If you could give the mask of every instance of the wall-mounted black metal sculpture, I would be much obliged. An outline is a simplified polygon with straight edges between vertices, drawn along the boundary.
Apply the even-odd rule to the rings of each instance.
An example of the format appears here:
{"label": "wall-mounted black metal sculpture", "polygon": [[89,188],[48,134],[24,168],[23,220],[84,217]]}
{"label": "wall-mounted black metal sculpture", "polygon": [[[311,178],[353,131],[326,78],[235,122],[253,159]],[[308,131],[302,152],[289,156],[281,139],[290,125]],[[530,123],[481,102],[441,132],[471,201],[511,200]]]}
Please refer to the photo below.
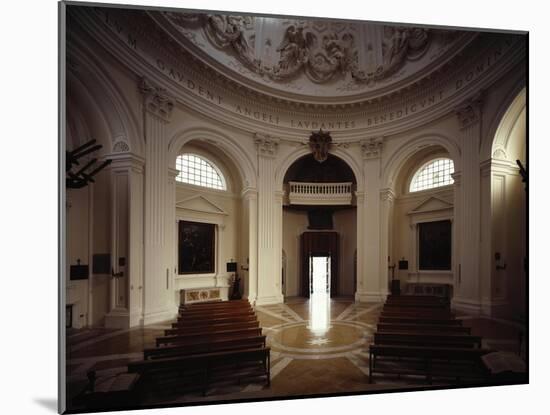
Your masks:
{"label": "wall-mounted black metal sculpture", "polygon": [[78,189],[84,187],[90,183],[94,182],[93,177],[113,161],[111,160],[106,160],[102,163],[96,166],[97,158],[93,158],[86,163],[85,165],[75,172],[72,170],[73,166],[80,166],[79,159],[102,148],[101,144],[95,144],[97,140],[93,139],[71,151],[66,150],[66,187],[72,189]]}
{"label": "wall-mounted black metal sculpture", "polygon": [[516,160],[517,165],[518,165],[520,170],[520,174],[522,178],[522,182],[525,183],[525,190],[527,190],[527,182],[528,178],[527,171],[520,160]]}

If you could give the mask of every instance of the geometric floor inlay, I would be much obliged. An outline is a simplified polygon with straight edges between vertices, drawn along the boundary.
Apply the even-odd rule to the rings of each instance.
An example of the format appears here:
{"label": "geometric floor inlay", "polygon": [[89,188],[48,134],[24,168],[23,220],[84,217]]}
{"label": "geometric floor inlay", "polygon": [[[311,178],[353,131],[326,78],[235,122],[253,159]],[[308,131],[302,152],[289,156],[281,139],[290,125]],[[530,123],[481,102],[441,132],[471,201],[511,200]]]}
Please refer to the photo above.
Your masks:
{"label": "geometric floor inlay", "polygon": [[324,333],[318,334],[310,330],[308,321],[291,323],[285,323],[275,326],[270,327],[267,335],[268,343],[275,350],[280,351],[282,355],[288,356],[292,355],[294,359],[309,358],[301,354],[312,354],[321,359],[333,358],[342,353],[356,350],[364,347],[366,343],[370,340],[373,330],[373,326],[357,321],[332,321]]}

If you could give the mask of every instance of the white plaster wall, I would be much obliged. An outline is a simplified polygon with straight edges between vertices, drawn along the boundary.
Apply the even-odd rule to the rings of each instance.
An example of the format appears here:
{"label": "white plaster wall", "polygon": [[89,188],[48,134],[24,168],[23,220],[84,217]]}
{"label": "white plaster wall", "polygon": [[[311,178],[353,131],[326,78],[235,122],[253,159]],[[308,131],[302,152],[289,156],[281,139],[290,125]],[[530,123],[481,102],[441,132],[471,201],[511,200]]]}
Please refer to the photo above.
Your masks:
{"label": "white plaster wall", "polygon": [[[110,179],[109,175],[104,173],[96,176],[96,183],[94,186],[94,205],[93,254],[106,254],[111,252],[111,248],[110,197],[110,192],[109,187]],[[103,325],[105,315],[109,310],[110,278],[110,274],[93,274],[92,295],[93,301],[92,308],[93,312],[92,323],[93,326],[99,326]]]}
{"label": "white plaster wall", "polygon": [[[395,273],[395,277],[400,280],[402,291],[406,290],[406,286],[408,282],[428,282],[452,284],[453,280],[453,276],[452,271],[446,272],[431,271],[417,272],[417,270],[412,268],[413,264],[418,262],[418,258],[413,262],[412,254],[418,256],[418,249],[414,249],[411,234],[413,231],[410,226],[411,220],[409,213],[424,201],[432,197],[436,197],[453,204],[454,198],[452,186],[447,186],[443,188],[412,193],[396,198],[394,205],[393,226],[393,249],[390,255],[390,265],[396,264]],[[398,261],[402,259],[408,260],[409,264],[409,270],[398,270]],[[436,213],[433,220],[439,220]],[[423,220],[427,220],[430,216],[424,216]],[[456,258],[452,257],[452,262],[456,262]]]}
{"label": "white plaster wall", "polygon": [[[225,217],[224,239],[220,254],[222,266],[231,258],[240,259],[240,266],[249,255],[247,214],[248,206],[244,210],[239,197],[240,191],[249,186],[255,188],[257,183],[267,183],[275,178],[258,176],[258,156],[253,133],[269,132],[282,139],[274,164],[278,169],[293,152],[306,150],[301,144],[284,142],[285,136],[306,141],[310,131],[298,131],[252,122],[238,115],[214,110],[215,104],[202,100],[188,91],[200,105],[191,105],[192,100],[177,99],[170,122],[165,127],[165,151],[173,156],[185,142],[179,135],[195,139],[203,138],[221,156],[232,160],[236,168],[228,167],[235,183],[231,196],[210,193],[206,191],[176,186],[176,201],[193,195],[204,194],[228,213]],[[414,198],[399,199],[404,185],[397,177],[408,157],[428,145],[440,145],[453,156],[460,155],[461,138],[454,106],[442,107],[445,111],[431,121],[410,122],[403,131],[388,125],[388,134],[383,127],[357,132],[338,131],[333,137],[338,140],[351,140],[350,146],[335,147],[332,151],[349,155],[355,166],[359,182],[374,183],[374,187],[363,185],[358,191],[367,191],[366,198],[378,198],[378,190],[388,188],[397,194],[392,215],[390,254],[393,263],[403,257],[410,260],[410,230],[406,212],[421,201]],[[91,135],[109,146],[120,132],[126,133],[132,152],[143,155],[139,143],[144,144],[142,97],[138,90],[140,72],[152,76],[157,83],[161,78],[156,74],[147,74],[146,66],[127,67],[82,29],[78,31],[78,42],[71,43],[71,60],[75,65],[70,70],[79,79],[73,83],[74,102],[83,107],[81,111],[90,125]],[[482,130],[481,162],[487,159],[496,127],[502,115],[502,103],[510,100],[524,82],[524,71],[520,68],[508,73],[492,85],[482,85],[485,89]],[[307,228],[306,214],[283,211],[282,230],[283,234],[282,247],[287,253],[287,277],[286,296],[299,294],[299,234]],[[111,253],[111,237],[109,184],[106,175],[99,175],[94,186],[93,202],[94,208],[93,253]],[[509,224],[506,235],[507,241],[525,241],[525,229],[517,226],[517,217],[523,217],[522,184],[515,178],[506,179],[506,209],[503,217]],[[339,212],[335,217],[335,223],[341,234],[340,246],[350,254],[341,253],[343,274],[352,278],[341,279],[341,293],[347,293],[353,285],[352,250],[354,238],[349,213]],[[93,300],[93,324],[101,324],[109,305],[109,275],[94,275],[92,284]],[[371,135],[385,136],[380,163],[367,172],[358,141],[367,138]],[[510,242],[507,247],[508,275],[520,275],[508,278],[507,290],[511,293],[521,291],[522,275],[517,271],[525,244],[514,245]],[[213,277],[182,278],[176,275],[174,281],[174,300],[180,287],[213,285],[220,283]],[[69,235],[69,243],[75,245],[67,260],[71,263],[82,249],[81,242],[87,239],[82,235]],[[368,240],[368,235],[362,235],[371,246],[380,245],[386,230],[382,229],[381,237]],[[453,203],[453,192],[445,190],[441,197]],[[88,71],[102,71],[102,77],[89,77]],[[210,217],[207,212],[194,212],[200,218]],[[284,171],[276,170],[276,176],[281,183]],[[381,221],[377,212],[369,223]],[[456,171],[460,169],[460,157],[455,160]],[[84,85],[92,91],[88,95],[82,90]],[[227,125],[219,120],[226,119],[233,117]],[[372,260],[363,271],[374,265]],[[380,258],[380,264],[385,264],[385,258]],[[113,118],[115,110],[120,119]],[[488,246],[482,254],[487,257]],[[164,86],[177,84],[164,82]],[[316,118],[312,108],[311,118]],[[377,274],[377,268],[372,270],[372,274]],[[524,148],[518,152],[524,156]],[[238,129],[228,124],[239,125]],[[82,219],[87,214],[82,210]]]}
{"label": "white plaster wall", "polygon": [[301,271],[300,248],[300,235],[307,230],[308,222],[307,212],[287,209],[283,209],[283,249],[286,253],[287,257],[286,274],[286,285],[284,295],[288,297],[296,296],[300,295],[300,275]]}
{"label": "white plaster wall", "polygon": [[[189,288],[207,288],[219,286],[227,286],[227,278],[230,274],[226,273],[226,263],[232,259],[237,260],[247,256],[242,254],[247,248],[246,240],[241,240],[241,207],[242,203],[239,197],[229,192],[208,190],[195,186],[176,183],[176,202],[183,200],[188,200],[193,197],[202,196],[223,210],[228,215],[216,215],[211,213],[206,209],[202,211],[190,211],[186,209],[176,208],[176,220],[189,220],[199,222],[215,223],[222,220],[223,224],[216,227],[216,270],[214,274],[179,275],[176,270],[174,294],[179,304],[179,290]],[[174,224],[175,246],[177,250],[177,224]],[[176,262],[174,266],[177,271],[177,256],[175,256]],[[239,261],[238,268],[244,263]]]}
{"label": "white plaster wall", "polygon": [[[302,233],[307,231],[308,221],[307,212],[288,209],[283,209],[283,248],[287,256],[286,275],[286,286],[284,295],[288,297],[300,295],[300,276],[301,270],[300,247],[300,237]],[[340,252],[339,275],[338,295],[350,296],[354,294],[353,288],[354,284],[353,278],[354,274],[354,254],[357,244],[357,236],[356,213],[355,209],[338,210],[334,213],[333,218],[334,231],[338,232]]]}
{"label": "white plaster wall", "polygon": [[351,296],[355,294],[354,289],[354,253],[357,248],[357,232],[356,209],[337,210],[333,216],[334,229],[339,233],[339,245],[340,249],[339,258],[339,277],[338,296]]}
{"label": "white plaster wall", "polygon": [[87,187],[82,189],[72,189],[67,192],[67,200],[70,207],[67,210],[67,262],[66,267],[67,289],[67,305],[73,304],[73,319],[72,323],[73,327],[78,328],[87,325],[89,278],[84,280],[70,280],[70,265],[77,265],[77,260],[80,260],[81,265],[89,265],[90,275],[92,269],[89,259],[89,191]]}
{"label": "white plaster wall", "polygon": [[[491,197],[492,233],[491,268],[492,294],[495,299],[505,305],[492,310],[495,315],[516,320],[525,320],[527,314],[525,309],[527,277],[524,267],[524,259],[526,255],[526,199],[525,188],[515,164],[515,160],[520,159],[525,167],[526,127],[526,114],[524,109],[511,128],[506,147],[507,162],[495,161],[491,178]],[[501,260],[497,262],[494,256],[497,251],[501,254]],[[506,269],[497,269],[497,265],[506,265]]]}

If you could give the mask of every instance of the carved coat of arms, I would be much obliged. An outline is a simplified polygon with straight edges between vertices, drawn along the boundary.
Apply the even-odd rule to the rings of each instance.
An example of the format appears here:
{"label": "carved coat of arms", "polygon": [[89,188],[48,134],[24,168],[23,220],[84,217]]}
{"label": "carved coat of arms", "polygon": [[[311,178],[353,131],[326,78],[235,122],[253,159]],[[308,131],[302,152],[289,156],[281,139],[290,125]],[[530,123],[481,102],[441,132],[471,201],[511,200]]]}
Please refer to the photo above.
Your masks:
{"label": "carved coat of arms", "polygon": [[315,160],[321,163],[325,161],[328,157],[329,150],[332,142],[332,139],[329,132],[323,132],[321,129],[317,132],[312,132],[309,141],[309,145]]}

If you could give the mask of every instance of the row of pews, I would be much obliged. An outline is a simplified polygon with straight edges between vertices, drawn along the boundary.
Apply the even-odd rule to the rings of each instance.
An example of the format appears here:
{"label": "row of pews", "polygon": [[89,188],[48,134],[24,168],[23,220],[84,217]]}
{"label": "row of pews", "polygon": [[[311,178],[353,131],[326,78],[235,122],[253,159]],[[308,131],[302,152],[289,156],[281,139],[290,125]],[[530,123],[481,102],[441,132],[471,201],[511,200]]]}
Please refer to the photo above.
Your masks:
{"label": "row of pews", "polygon": [[463,326],[461,320],[456,319],[446,298],[432,296],[400,295],[393,295],[388,297],[379,317],[373,343],[369,348],[369,382],[372,383],[375,373],[396,376],[408,375],[423,376],[431,385],[433,378],[454,379],[458,382],[476,382],[484,380],[486,374],[481,360],[482,356],[493,351],[482,347],[482,340],[480,336],[471,335],[470,328]]}
{"label": "row of pews", "polygon": [[270,348],[266,346],[266,340],[253,309],[247,300],[237,300],[180,305],[177,321],[172,324],[171,328],[165,330],[164,335],[156,338],[156,347],[144,349],[142,360],[128,363],[128,371],[106,380],[95,379],[95,372],[88,373],[90,385],[84,396],[80,397],[83,404],[90,408],[98,408],[125,407],[137,401],[142,401],[145,395],[156,396],[193,391],[198,391],[205,395],[210,387],[215,385],[257,381],[263,381],[270,386]]}
{"label": "row of pews", "polygon": [[262,335],[262,331],[254,311],[247,300],[237,300],[208,303],[198,303],[180,306],[178,319],[170,329],[165,330],[165,335],[156,339],[156,347],[144,349],[144,360],[128,364],[128,373],[139,373],[145,383],[155,390],[161,392],[174,389],[178,391],[199,390],[205,395],[209,387],[219,383],[249,381],[264,379],[266,384],[270,385],[270,348],[266,346],[266,336]]}

